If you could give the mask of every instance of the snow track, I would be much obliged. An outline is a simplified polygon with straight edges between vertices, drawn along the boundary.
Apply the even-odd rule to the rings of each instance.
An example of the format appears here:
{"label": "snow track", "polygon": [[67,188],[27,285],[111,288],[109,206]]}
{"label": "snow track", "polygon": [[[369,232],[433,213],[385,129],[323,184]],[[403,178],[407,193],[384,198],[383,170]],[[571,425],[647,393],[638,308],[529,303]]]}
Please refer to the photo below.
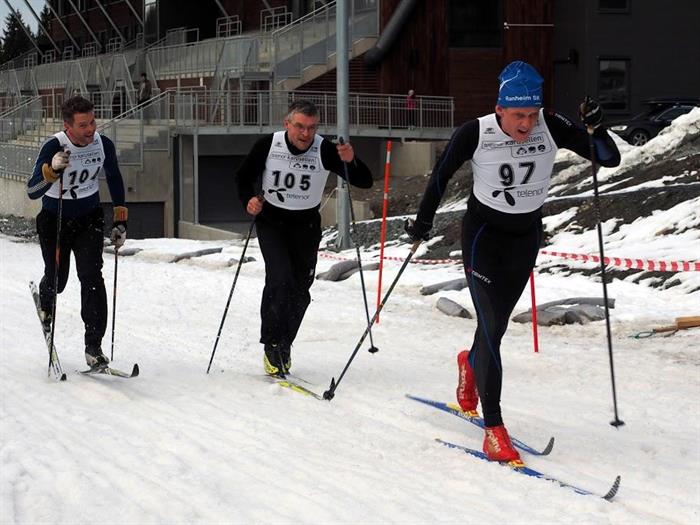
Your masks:
{"label": "snow track", "polygon": [[[46,351],[26,283],[42,273],[39,247],[0,237],[0,430],[0,523],[483,523],[695,523],[700,515],[700,362],[697,356],[697,332],[686,331],[669,338],[631,339],[627,336],[659,320],[696,313],[699,296],[616,281],[609,287],[619,306],[612,311],[619,408],[626,425],[617,431],[607,423],[613,418],[604,323],[540,329],[541,354],[532,354],[529,326],[512,324],[504,342],[504,416],[510,432],[535,446],[556,435],[556,449],[546,458],[525,458],[532,467],[590,490],[601,491],[620,472],[623,484],[614,503],[577,495],[547,482],[531,479],[434,444],[436,436],[478,449],[482,436],[474,426],[404,398],[406,392],[451,402],[456,384],[456,352],[471,341],[475,321],[444,317],[433,308],[434,298],[419,296],[418,285],[458,275],[459,268],[409,268],[384,311],[373,338],[381,351],[374,356],[361,349],[331,402],[321,402],[271,384],[263,377],[259,333],[259,299],[265,276],[257,247],[250,246],[258,261],[243,266],[210,375],[204,374],[235,268],[219,268],[214,262],[240,253],[237,243],[197,264],[171,264],[141,254],[120,260],[115,366],[125,370],[138,361],[142,374],[133,380],[81,376],[74,371],[84,368],[78,282],[73,268],[67,289],[59,298],[56,344],[68,381],[62,385],[46,377]],[[293,351],[293,370],[321,394],[338,375],[365,327],[358,275],[342,283],[315,282],[313,300]],[[598,295],[600,284],[581,276],[540,275],[537,284],[541,303],[575,288],[577,295]],[[143,241],[148,250],[162,253],[192,250],[192,243]],[[111,304],[112,261],[106,256],[104,272]],[[371,302],[376,295],[376,272],[367,272]],[[471,308],[465,292],[447,294]],[[384,275],[391,280],[397,268],[388,266]],[[527,308],[526,293],[515,311]],[[102,347],[109,354],[109,330]]]}

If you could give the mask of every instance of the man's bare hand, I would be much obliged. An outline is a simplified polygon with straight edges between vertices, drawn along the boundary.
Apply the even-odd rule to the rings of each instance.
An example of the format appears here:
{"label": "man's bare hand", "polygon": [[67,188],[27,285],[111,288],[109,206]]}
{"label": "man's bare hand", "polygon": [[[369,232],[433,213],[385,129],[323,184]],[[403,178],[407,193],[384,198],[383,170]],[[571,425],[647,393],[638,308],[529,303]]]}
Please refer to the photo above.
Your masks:
{"label": "man's bare hand", "polygon": [[249,200],[247,204],[246,211],[250,214],[254,216],[258,215],[262,211],[264,199],[260,196],[254,196]]}
{"label": "man's bare hand", "polygon": [[343,144],[339,144],[336,146],[340,159],[345,162],[351,162],[354,158],[354,151],[351,144],[347,142]]}

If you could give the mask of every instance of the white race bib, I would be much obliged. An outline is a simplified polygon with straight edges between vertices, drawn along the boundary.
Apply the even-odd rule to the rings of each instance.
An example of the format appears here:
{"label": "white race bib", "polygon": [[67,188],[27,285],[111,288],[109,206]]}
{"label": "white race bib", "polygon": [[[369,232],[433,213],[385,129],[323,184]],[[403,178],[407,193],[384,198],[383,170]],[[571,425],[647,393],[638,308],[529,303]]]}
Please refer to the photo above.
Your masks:
{"label": "white race bib", "polygon": [[278,207],[293,210],[297,210],[314,208],[320,204],[329,171],[324,168],[321,159],[321,143],[323,139],[320,135],[315,135],[314,141],[307,151],[299,155],[294,155],[290,152],[285,140],[285,130],[274,133],[263,174],[262,185],[265,200]]}
{"label": "white race bib", "polygon": [[541,208],[547,196],[555,156],[558,149],[545,123],[542,109],[540,111],[538,122],[525,142],[519,143],[502,131],[494,114],[479,118],[479,143],[471,161],[474,179],[473,193],[480,202],[492,208],[505,213],[515,214],[531,212]]}
{"label": "white race bib", "polygon": [[[64,149],[70,151],[69,162],[63,173],[63,199],[73,200],[87,197],[99,191],[98,175],[104,163],[105,155],[100,135],[96,132],[92,143],[83,147],[76,146],[70,142],[65,132],[59,132],[54,135]],[[59,199],[59,184],[53,183],[45,195]]]}

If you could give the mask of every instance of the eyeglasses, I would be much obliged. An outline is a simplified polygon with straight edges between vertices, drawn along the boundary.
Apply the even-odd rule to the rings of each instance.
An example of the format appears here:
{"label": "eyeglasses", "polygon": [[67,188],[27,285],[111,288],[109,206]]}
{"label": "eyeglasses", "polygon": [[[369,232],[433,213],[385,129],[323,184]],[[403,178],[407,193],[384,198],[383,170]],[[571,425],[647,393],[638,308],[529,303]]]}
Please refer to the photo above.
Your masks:
{"label": "eyeglasses", "polygon": [[289,123],[299,132],[305,132],[314,133],[316,132],[318,128],[318,124],[314,124],[309,126],[305,126],[300,123],[296,122],[294,123]]}

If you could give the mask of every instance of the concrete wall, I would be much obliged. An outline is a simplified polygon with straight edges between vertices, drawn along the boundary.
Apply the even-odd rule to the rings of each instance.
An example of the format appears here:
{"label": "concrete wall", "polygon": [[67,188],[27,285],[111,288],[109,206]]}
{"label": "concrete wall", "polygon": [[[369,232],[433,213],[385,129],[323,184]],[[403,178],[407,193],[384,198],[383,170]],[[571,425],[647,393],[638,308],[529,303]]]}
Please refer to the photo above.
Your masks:
{"label": "concrete wall", "polygon": [[26,181],[22,180],[17,180],[0,177],[0,214],[7,215],[13,215],[28,218],[32,218],[36,216],[41,208],[41,199],[34,200],[30,200],[26,191]]}
{"label": "concrete wall", "polygon": [[[124,182],[125,194],[127,209],[130,203],[143,202],[164,202],[164,237],[174,237],[174,211],[173,160],[166,151],[144,151],[144,168],[133,166],[119,166]],[[111,198],[106,181],[104,179],[100,181],[100,201],[105,202],[111,202]]]}
{"label": "concrete wall", "polygon": [[437,142],[392,142],[391,165],[391,176],[394,177],[421,175],[428,173],[432,170],[436,160]]}
{"label": "concrete wall", "polygon": [[233,240],[240,239],[244,236],[240,234],[206,226],[192,223],[187,221],[179,221],[178,225],[179,231],[179,238],[199,240]]}
{"label": "concrete wall", "polygon": [[[336,210],[337,202],[334,196],[322,202],[323,206],[320,211],[321,215],[321,224],[322,228],[336,225]],[[364,201],[360,201],[353,199],[353,207],[356,221],[359,221],[374,218],[368,202]]]}

